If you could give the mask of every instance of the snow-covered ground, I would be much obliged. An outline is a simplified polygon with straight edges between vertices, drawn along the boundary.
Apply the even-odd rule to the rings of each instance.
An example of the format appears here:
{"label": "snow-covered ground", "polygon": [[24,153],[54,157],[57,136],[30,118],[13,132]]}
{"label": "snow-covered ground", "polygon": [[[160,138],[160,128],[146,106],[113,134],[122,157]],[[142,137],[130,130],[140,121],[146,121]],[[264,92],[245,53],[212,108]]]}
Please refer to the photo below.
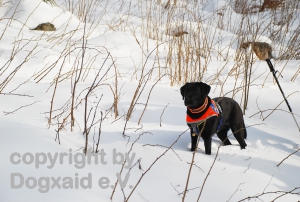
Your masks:
{"label": "snow-covered ground", "polygon": [[[179,89],[182,83],[170,86],[170,64],[165,61],[166,51],[169,47],[168,33],[162,26],[168,21],[165,14],[161,20],[151,15],[153,21],[158,20],[157,34],[167,36],[155,41],[156,37],[145,38],[144,30],[148,23],[140,5],[150,5],[149,1],[101,1],[93,14],[101,15],[99,23],[93,22],[91,16],[85,26],[79,16],[66,11],[68,1],[56,0],[57,6],[34,0],[4,1],[0,9],[0,27],[3,32],[0,39],[0,131],[1,136],[0,201],[6,202],[27,201],[153,201],[157,202],[181,201],[186,186],[193,154],[190,150],[190,136],[185,120],[185,108]],[[205,155],[203,141],[201,140],[190,175],[185,201],[217,202],[222,201],[300,201],[300,133],[270,73],[266,62],[257,60],[254,56],[248,105],[244,117],[247,128],[247,149],[241,151],[234,137],[228,137],[234,145],[223,147],[217,136],[213,136],[212,155]],[[201,80],[212,85],[210,97],[224,96],[233,97],[240,103],[243,90],[233,93],[243,82],[243,70],[232,70],[238,62],[234,56],[238,50],[240,33],[235,33],[233,24],[242,16],[229,7],[231,1],[212,0],[199,2],[199,16],[203,16],[203,30],[209,31],[215,35],[207,34],[206,39],[212,42],[210,60],[202,59],[209,62]],[[299,70],[299,60],[283,60],[278,62],[272,61],[283,77],[279,77],[279,81],[295,114],[296,120],[300,122]],[[275,54],[286,48],[290,36],[299,29],[300,17],[296,16],[286,35],[286,42],[276,43],[261,32],[257,36],[261,41],[273,43]],[[88,128],[95,116],[88,138],[89,155],[83,155],[86,138],[83,134],[85,115],[85,97],[94,81],[99,83],[89,95],[87,104]],[[209,16],[215,14],[217,9],[223,12],[223,22],[233,22],[224,29],[216,22],[208,23]],[[189,33],[184,38],[197,33],[202,40],[205,34],[196,31],[197,22],[188,19],[183,23]],[[58,29],[54,32],[32,31],[39,23],[51,22]],[[141,84],[132,115],[126,125],[126,115],[137,88]],[[71,128],[71,115],[72,91],[78,77],[75,91],[74,108],[75,125]],[[117,73],[118,105],[119,116],[115,118],[113,107]],[[178,1],[177,5],[170,4],[174,9],[191,8],[193,4],[186,1]],[[257,21],[262,13],[248,15],[251,22]],[[157,6],[164,7],[168,1],[150,1]],[[271,11],[264,11],[263,15],[270,15]],[[94,153],[99,139],[98,152]],[[220,59],[218,52],[227,59]],[[53,105],[50,125],[51,102]],[[180,18],[181,10],[176,17]]]}

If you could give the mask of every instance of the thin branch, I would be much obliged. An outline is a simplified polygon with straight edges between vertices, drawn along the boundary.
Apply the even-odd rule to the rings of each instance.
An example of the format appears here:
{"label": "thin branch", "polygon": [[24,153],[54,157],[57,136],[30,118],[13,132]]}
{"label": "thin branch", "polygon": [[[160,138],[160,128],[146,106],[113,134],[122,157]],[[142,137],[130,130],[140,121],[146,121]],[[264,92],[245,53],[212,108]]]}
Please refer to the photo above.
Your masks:
{"label": "thin branch", "polygon": [[298,149],[294,152],[290,154],[286,157],[279,163],[278,162],[277,167],[281,164],[284,162],[282,161],[284,161],[291,156],[299,151],[300,151],[300,148]]}
{"label": "thin branch", "polygon": [[[135,143],[140,139],[142,135],[147,134],[152,134],[148,132],[144,132],[142,133],[141,133],[137,139],[132,143],[130,148],[128,152],[128,156],[132,150]],[[117,180],[114,185],[114,186],[110,199],[112,200],[117,186],[118,184],[118,180]],[[125,159],[122,165],[120,172],[119,171],[120,177],[122,173],[126,162],[127,162],[127,159]],[[130,194],[128,198],[127,199],[125,198],[124,202],[125,201],[129,200],[128,199],[129,198],[131,194]]]}
{"label": "thin branch", "polygon": [[10,112],[5,112],[4,110],[4,115],[8,115],[13,113],[21,109],[32,105],[41,101],[34,101],[36,102],[26,105],[22,106],[18,108],[17,109]]}
{"label": "thin branch", "polygon": [[300,193],[298,192],[294,193],[292,193],[296,190],[300,189],[300,187],[295,187],[295,188],[289,191],[276,191],[264,192],[258,195],[253,196],[242,199],[237,202],[239,202],[246,201],[252,199],[260,199],[258,198],[264,195],[277,194],[283,194],[279,196],[272,200],[273,201],[274,201],[279,198],[285,195],[290,194],[299,195],[300,197]]}
{"label": "thin branch", "polygon": [[162,113],[160,117],[160,128],[162,125],[162,117],[166,108],[168,107],[169,103],[164,107],[164,108]]}
{"label": "thin branch", "polygon": [[197,143],[196,144],[196,148],[193,153],[192,158],[192,159],[189,170],[186,183],[185,188],[182,199],[182,202],[184,202],[185,198],[188,188],[188,186],[189,182],[192,169],[192,167],[194,164],[194,160],[197,149],[200,141],[201,135],[205,127],[206,121],[204,121],[202,128],[198,135]]}
{"label": "thin branch", "polygon": [[235,195],[241,185],[245,184],[245,182],[242,183],[241,182],[235,191],[227,201],[228,202],[229,202],[231,198]]}
{"label": "thin branch", "polygon": [[7,95],[20,96],[30,97],[34,97],[34,96],[23,94],[7,93],[0,93],[0,95]]}
{"label": "thin branch", "polygon": [[273,174],[267,185],[264,189],[263,192],[265,192],[265,191],[269,185],[272,180],[273,176]]}
{"label": "thin branch", "polygon": [[[155,145],[149,144],[145,144],[142,146],[152,146],[153,147],[158,146],[166,148],[170,148],[169,147],[157,144]],[[179,158],[180,161],[182,161],[182,160],[179,156],[173,149],[172,147],[171,149],[175,155]]]}
{"label": "thin branch", "polygon": [[248,168],[242,173],[246,173],[247,170],[249,170],[249,168],[252,163],[252,161],[248,166]]}
{"label": "thin branch", "polygon": [[148,168],[142,175],[139,179],[135,186],[133,188],[131,192],[125,201],[125,202],[129,202],[128,201],[139,184],[143,178],[150,170],[159,159],[163,156],[175,145],[182,135],[186,133],[189,129],[186,129],[185,131],[181,133],[175,141],[170,145],[168,149],[167,149],[158,157],[156,159]]}

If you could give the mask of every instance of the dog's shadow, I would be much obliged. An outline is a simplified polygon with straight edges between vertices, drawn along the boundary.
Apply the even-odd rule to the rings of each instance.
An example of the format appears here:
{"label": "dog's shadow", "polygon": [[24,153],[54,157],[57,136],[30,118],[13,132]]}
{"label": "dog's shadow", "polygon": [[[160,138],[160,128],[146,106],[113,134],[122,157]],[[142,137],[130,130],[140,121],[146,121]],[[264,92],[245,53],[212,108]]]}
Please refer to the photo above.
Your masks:
{"label": "dog's shadow", "polygon": [[[248,146],[246,148],[258,149],[269,148],[273,148],[280,151],[287,153],[291,153],[295,151],[295,147],[296,143],[288,139],[271,134],[257,128],[252,127],[247,129],[248,136],[246,142]],[[185,133],[181,135],[180,139],[171,147],[175,150],[190,152],[191,144],[191,140],[189,128],[181,126],[182,130],[181,131],[157,130],[151,131],[152,135],[143,137],[139,142],[143,144],[162,145],[168,148],[174,142],[183,131],[187,129]],[[237,156],[240,149],[240,146],[237,141],[231,133],[231,131],[228,131],[228,137],[232,144],[227,146],[222,145],[222,141],[215,134],[212,138],[212,155],[215,154],[219,146],[236,150]],[[205,154],[204,150],[204,142],[200,137],[200,141],[198,145],[198,149],[197,153]],[[299,156],[300,154],[295,154]]]}

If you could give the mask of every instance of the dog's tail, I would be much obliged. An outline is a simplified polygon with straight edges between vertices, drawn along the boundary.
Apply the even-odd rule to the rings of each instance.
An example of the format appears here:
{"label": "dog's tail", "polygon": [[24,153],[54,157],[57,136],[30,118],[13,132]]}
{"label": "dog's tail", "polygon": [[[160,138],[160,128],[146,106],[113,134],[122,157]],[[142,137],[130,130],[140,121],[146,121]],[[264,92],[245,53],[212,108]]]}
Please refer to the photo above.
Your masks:
{"label": "dog's tail", "polygon": [[247,139],[247,132],[246,127],[244,122],[244,139]]}

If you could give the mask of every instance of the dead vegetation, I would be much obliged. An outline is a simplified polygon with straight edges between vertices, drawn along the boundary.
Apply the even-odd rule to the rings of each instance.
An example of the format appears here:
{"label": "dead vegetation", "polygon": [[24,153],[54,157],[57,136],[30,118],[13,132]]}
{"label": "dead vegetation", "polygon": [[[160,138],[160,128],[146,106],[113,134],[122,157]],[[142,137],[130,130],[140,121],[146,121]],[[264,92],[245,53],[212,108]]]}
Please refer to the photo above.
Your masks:
{"label": "dead vegetation", "polygon": [[251,48],[252,50],[260,60],[264,60],[273,58],[272,53],[272,48],[268,43],[262,42],[246,42],[241,44],[241,48],[246,49],[251,45]]}
{"label": "dead vegetation", "polygon": [[[228,94],[233,97],[241,97],[241,102],[246,110],[251,85],[256,78],[252,78],[253,71],[252,66],[254,62],[251,53],[247,53],[239,48],[235,49],[240,39],[242,48],[246,49],[250,47],[261,60],[272,58],[272,47],[267,43],[258,41],[259,36],[269,36],[274,41],[275,47],[284,47],[287,40],[287,47],[278,50],[281,59],[289,60],[300,58],[300,46],[299,29],[292,31],[290,30],[296,17],[299,2],[284,5],[288,12],[278,10],[284,7],[281,1],[264,1],[262,5],[252,3],[249,7],[246,0],[236,0],[229,4],[235,12],[242,14],[242,17],[233,22],[227,17],[233,15],[230,9],[222,8],[205,17],[200,11],[203,5],[196,1],[180,4],[175,1],[168,1],[164,4],[157,4],[152,1],[139,1],[119,8],[109,7],[109,1],[90,0],[86,1],[73,1],[65,0],[65,9],[71,12],[87,25],[81,39],[83,44],[79,45],[73,37],[76,32],[83,32],[79,24],[76,30],[64,31],[49,36],[43,35],[31,41],[49,41],[48,47],[53,47],[59,44],[66,44],[65,49],[61,51],[60,55],[47,63],[33,75],[32,80],[37,83],[47,79],[52,81],[47,92],[53,92],[47,116],[49,127],[57,127],[57,133],[63,129],[73,131],[75,126],[83,126],[83,135],[85,135],[85,153],[89,146],[89,137],[90,131],[100,124],[98,131],[100,137],[102,121],[111,114],[115,120],[125,117],[124,135],[126,129],[126,125],[134,112],[137,103],[147,84],[153,82],[153,87],[164,77],[169,77],[170,85],[177,86],[189,81],[199,81],[203,80],[221,89],[220,97]],[[128,12],[122,16],[112,16],[112,20],[107,23],[107,34],[111,31],[131,31],[141,49],[143,59],[140,64],[135,64],[133,70],[125,74],[131,74],[138,82],[127,112],[120,116],[118,110],[118,105],[121,99],[119,84],[120,75],[124,74],[115,63],[116,59],[104,46],[93,46],[88,44],[86,39],[100,23],[105,12],[111,9]],[[27,56],[15,67],[13,63],[16,57],[29,44],[22,44],[21,40],[17,40],[14,44],[11,56],[8,60],[0,69],[0,76],[9,73],[0,84],[0,94],[5,94],[6,87],[20,69],[31,59],[35,57],[37,53],[36,49],[38,45],[31,48]],[[106,87],[110,88],[112,92],[112,105],[105,109],[100,108],[102,96],[97,95],[97,90]],[[57,104],[60,86],[67,81],[71,87],[70,95],[65,95],[64,99]],[[180,134],[174,143],[163,152],[143,174],[126,200],[128,200],[145,175],[156,162],[175,144],[182,134]],[[267,10],[276,10],[272,16],[253,23],[250,14],[256,14],[263,19],[263,13]],[[49,23],[42,23],[32,30],[51,31],[56,31],[55,25]],[[132,25],[130,16],[137,16],[139,15],[145,23],[138,29]],[[208,67],[212,61],[220,65],[215,73],[207,77]],[[224,90],[224,85],[229,78],[235,83],[233,89],[229,93]],[[298,66],[292,79],[294,82],[300,73],[300,69]],[[234,59],[235,63],[227,73],[228,63]],[[154,39],[156,43],[155,49],[151,50],[149,44]],[[235,33],[229,41],[226,32]],[[162,45],[164,58],[162,58],[158,49]],[[104,13],[97,13],[97,8],[101,5]],[[2,34],[4,35],[11,22],[8,22]],[[153,64],[149,64],[149,57],[153,57]],[[97,117],[97,111],[101,110],[101,117]],[[107,72],[114,66],[114,73]],[[55,76],[50,76],[52,71],[56,71]],[[47,61],[49,56],[45,55],[43,60]],[[184,193],[188,191],[188,186],[185,187]],[[84,117],[78,121],[75,117]],[[109,78],[113,78],[113,82],[109,82]],[[148,93],[150,98],[152,88]],[[274,22],[278,27],[274,28]],[[93,82],[87,84],[88,80]],[[85,83],[84,87],[79,85]],[[191,164],[191,169],[195,165]],[[84,109],[80,111],[83,105]]]}
{"label": "dead vegetation", "polygon": [[285,0],[262,0],[264,1],[256,0],[251,1],[247,0],[232,0],[231,3],[234,6],[232,6],[235,12],[241,14],[252,14],[269,10],[277,10],[285,7]]}
{"label": "dead vegetation", "polygon": [[31,30],[42,31],[56,31],[56,30],[55,26],[51,23],[47,22],[48,23],[42,23],[40,24],[35,28]]}
{"label": "dead vegetation", "polygon": [[270,9],[275,10],[283,6],[284,6],[284,0],[264,0],[263,3],[260,8],[259,12],[262,12],[266,10],[266,9]]}

